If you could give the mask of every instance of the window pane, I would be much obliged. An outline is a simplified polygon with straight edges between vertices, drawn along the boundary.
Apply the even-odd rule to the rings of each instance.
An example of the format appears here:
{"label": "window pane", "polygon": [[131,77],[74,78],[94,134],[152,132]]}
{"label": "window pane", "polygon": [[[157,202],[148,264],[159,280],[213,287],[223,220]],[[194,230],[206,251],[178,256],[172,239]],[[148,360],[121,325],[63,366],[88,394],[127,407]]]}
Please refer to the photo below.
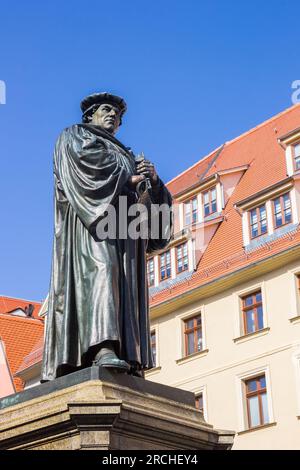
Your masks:
{"label": "window pane", "polygon": [[190,224],[191,220],[190,211],[191,213],[190,202],[186,203],[185,204],[185,224],[188,225]]}
{"label": "window pane", "polygon": [[247,381],[247,388],[248,392],[252,392],[257,390],[257,381],[258,380],[255,379]]}
{"label": "window pane", "polygon": [[187,354],[192,354],[194,351],[194,333],[192,332],[187,335],[188,336],[187,343]]}
{"label": "window pane", "polygon": [[207,192],[203,194],[204,198],[204,204],[208,204],[209,202],[209,193]]}
{"label": "window pane", "polygon": [[215,188],[211,190],[211,200],[212,202],[216,200],[216,190]]}
{"label": "window pane", "polygon": [[256,297],[256,303],[258,303],[262,301],[262,296],[261,291],[259,292],[257,292]]}
{"label": "window pane", "polygon": [[263,234],[267,232],[267,220],[263,220],[261,223],[261,234]]}
{"label": "window pane", "polygon": [[263,376],[259,379],[260,385],[260,387],[263,388],[261,389],[266,388],[266,381],[265,376]]}
{"label": "window pane", "polygon": [[259,209],[260,215],[260,220],[265,219],[266,217],[266,208],[264,204],[263,207],[262,205]]}
{"label": "window pane", "polygon": [[208,204],[204,206],[204,216],[208,216],[210,213],[210,207]]}
{"label": "window pane", "polygon": [[200,351],[202,350],[202,344],[203,346],[202,337],[202,331],[203,330],[199,329],[197,331],[197,350]]}
{"label": "window pane", "polygon": [[256,209],[252,210],[251,210],[250,214],[251,220],[251,224],[256,224],[257,222],[257,213]]}
{"label": "window pane", "polygon": [[244,300],[245,306],[249,306],[253,304],[253,296],[251,295],[244,298]]}
{"label": "window pane", "polygon": [[213,213],[217,211],[217,205],[215,200],[213,203],[212,201],[212,205],[211,212]]}
{"label": "window pane", "polygon": [[289,194],[285,194],[283,197],[283,204],[285,209],[289,207],[290,207],[291,203],[290,205],[290,199]]}
{"label": "window pane", "polygon": [[196,322],[197,326],[201,325],[201,315],[196,318]]}
{"label": "window pane", "polygon": [[267,394],[265,393],[261,395],[262,404],[263,414],[263,422],[262,424],[268,423],[269,421],[268,405],[267,402]]}
{"label": "window pane", "polygon": [[279,215],[278,213],[275,217],[275,223],[276,227],[279,227],[283,224],[281,212]]}
{"label": "window pane", "polygon": [[253,238],[257,237],[259,233],[258,232],[258,224],[254,224],[253,226],[252,224],[251,231],[251,237]]}
{"label": "window pane", "polygon": [[194,324],[194,320],[192,319],[190,319],[185,322],[186,328],[186,329],[190,329],[193,328]]}
{"label": "window pane", "polygon": [[195,400],[196,408],[201,411],[203,412],[203,395],[202,393],[198,395]]}
{"label": "window pane", "polygon": [[294,146],[295,156],[296,157],[300,157],[300,144],[298,144]]}
{"label": "window pane", "polygon": [[263,329],[264,328],[263,321],[263,311],[262,306],[259,306],[257,309],[258,323],[258,327],[259,329]]}
{"label": "window pane", "polygon": [[274,206],[275,214],[277,214],[281,212],[281,209],[280,198],[278,198],[274,200]]}
{"label": "window pane", "polygon": [[246,312],[246,321],[247,329],[246,333],[250,333],[255,331],[255,311],[251,309]]}
{"label": "window pane", "polygon": [[267,220],[266,209],[265,205],[264,205],[259,208],[260,216],[261,235],[267,232]]}
{"label": "window pane", "polygon": [[283,224],[281,208],[280,198],[278,198],[274,200],[274,205],[275,223],[276,227],[278,227],[282,225]]}
{"label": "window pane", "polygon": [[250,418],[250,423],[249,423],[251,427],[260,425],[259,405],[258,398],[256,395],[255,397],[251,397],[248,399]]}
{"label": "window pane", "polygon": [[153,362],[154,368],[156,365],[156,334],[154,330],[152,333],[151,331],[151,350],[152,352]]}

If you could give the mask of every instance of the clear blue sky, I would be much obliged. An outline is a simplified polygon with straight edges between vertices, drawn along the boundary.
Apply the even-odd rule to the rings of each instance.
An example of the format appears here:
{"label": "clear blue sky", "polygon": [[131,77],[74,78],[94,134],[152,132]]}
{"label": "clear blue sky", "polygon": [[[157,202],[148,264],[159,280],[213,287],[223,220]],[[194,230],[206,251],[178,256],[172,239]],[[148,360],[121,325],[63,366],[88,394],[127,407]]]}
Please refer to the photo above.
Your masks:
{"label": "clear blue sky", "polygon": [[143,150],[155,163],[162,178],[167,181],[216,147],[291,105],[291,83],[300,78],[299,61],[299,30],[300,0],[256,0],[252,1],[226,0],[128,0],[102,1],[53,0],[45,2],[30,0],[0,0],[0,79],[5,81],[7,89],[7,105],[0,105],[0,145],[1,167],[0,202],[0,294],[42,300],[48,292],[53,228],[52,151],[57,136],[63,128],[80,120],[79,101],[88,93],[98,91],[111,91],[125,97],[129,109],[118,137],[137,152]]}

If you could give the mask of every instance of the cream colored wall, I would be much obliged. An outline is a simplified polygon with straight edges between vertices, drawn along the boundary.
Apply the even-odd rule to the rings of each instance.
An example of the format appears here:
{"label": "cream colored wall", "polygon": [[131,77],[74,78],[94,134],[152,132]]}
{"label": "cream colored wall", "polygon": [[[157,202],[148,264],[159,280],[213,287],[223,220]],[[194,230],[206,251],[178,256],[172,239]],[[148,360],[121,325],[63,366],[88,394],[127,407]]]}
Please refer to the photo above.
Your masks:
{"label": "cream colored wall", "polygon": [[[161,318],[155,319],[155,324],[158,331],[159,365],[161,370],[147,373],[147,379],[196,392],[204,388],[205,392],[208,422],[219,428],[240,431],[244,430],[241,391],[241,376],[249,374],[265,371],[269,381],[268,396],[272,403],[273,416],[271,421],[277,423],[272,426],[236,435],[234,449],[289,449],[300,449],[300,421],[297,417],[300,413],[300,320],[289,320],[300,313],[300,306],[297,300],[297,286],[294,278],[295,272],[300,272],[300,259],[291,265],[200,302],[181,309]],[[262,287],[266,330],[251,336],[233,341],[239,334],[239,295],[257,287]],[[181,333],[182,317],[202,311],[205,340],[204,349],[209,349],[177,363],[175,362],[182,357]]]}

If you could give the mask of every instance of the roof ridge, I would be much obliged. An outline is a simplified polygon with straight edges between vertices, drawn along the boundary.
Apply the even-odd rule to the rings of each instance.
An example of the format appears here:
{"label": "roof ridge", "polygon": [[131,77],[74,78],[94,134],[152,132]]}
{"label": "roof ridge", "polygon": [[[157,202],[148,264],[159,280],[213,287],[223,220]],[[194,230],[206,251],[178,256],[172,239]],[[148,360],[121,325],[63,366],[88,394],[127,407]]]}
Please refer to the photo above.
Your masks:
{"label": "roof ridge", "polygon": [[297,103],[293,105],[278,113],[270,118],[255,126],[236,137],[228,141],[226,141],[226,145],[232,144],[233,143],[256,131],[261,128],[280,117],[290,112],[295,109],[295,108],[300,106],[300,103]]}
{"label": "roof ridge", "polygon": [[244,132],[238,136],[222,144],[213,150],[207,155],[201,159],[200,159],[192,165],[167,182],[166,185],[170,184],[189,171],[201,162],[201,163],[213,155],[213,154],[218,152],[221,148],[233,143],[239,140],[261,128],[283,115],[287,114],[296,108],[300,106],[300,103],[296,103],[273,116],[267,119],[261,123]]}
{"label": "roof ridge", "polygon": [[196,162],[185,170],[180,173],[165,184],[167,185],[174,181],[181,176],[190,170],[201,162],[201,163],[213,155],[213,154],[218,152],[225,144],[222,144],[216,148],[209,153],[209,154],[205,156],[201,159],[197,160],[197,162]]}
{"label": "roof ridge", "polygon": [[42,305],[44,301],[38,301],[32,300],[21,298],[9,296],[1,295],[0,293],[0,301],[1,299],[20,300],[26,302],[32,302],[37,304],[41,304]]}

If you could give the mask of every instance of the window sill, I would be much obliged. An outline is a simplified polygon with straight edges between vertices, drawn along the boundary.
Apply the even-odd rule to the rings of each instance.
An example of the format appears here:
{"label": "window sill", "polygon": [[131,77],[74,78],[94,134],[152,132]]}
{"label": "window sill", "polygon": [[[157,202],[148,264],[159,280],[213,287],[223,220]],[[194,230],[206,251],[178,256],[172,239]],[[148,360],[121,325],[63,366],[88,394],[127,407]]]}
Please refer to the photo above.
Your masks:
{"label": "window sill", "polygon": [[148,376],[153,375],[159,372],[162,368],[161,366],[155,366],[157,367],[153,367],[153,368],[146,371],[145,370],[145,374],[148,378]]}
{"label": "window sill", "polygon": [[233,342],[238,344],[249,340],[253,338],[255,338],[266,335],[270,331],[270,327],[267,327],[260,330],[258,330],[252,333],[249,333],[233,339]]}
{"label": "window sill", "polygon": [[266,423],[268,424],[261,425],[254,427],[241,431],[237,432],[237,435],[241,435],[249,433],[256,431],[258,431],[262,429],[264,429],[278,425],[277,424],[277,422],[272,422],[270,423]]}
{"label": "window sill", "polygon": [[289,321],[293,324],[295,324],[300,323],[300,315],[296,315],[298,316],[295,316],[291,318],[289,318]]}
{"label": "window sill", "polygon": [[208,349],[204,349],[204,350],[199,351],[184,357],[176,360],[176,364],[180,365],[183,364],[187,363],[199,358],[207,355],[209,351]]}

